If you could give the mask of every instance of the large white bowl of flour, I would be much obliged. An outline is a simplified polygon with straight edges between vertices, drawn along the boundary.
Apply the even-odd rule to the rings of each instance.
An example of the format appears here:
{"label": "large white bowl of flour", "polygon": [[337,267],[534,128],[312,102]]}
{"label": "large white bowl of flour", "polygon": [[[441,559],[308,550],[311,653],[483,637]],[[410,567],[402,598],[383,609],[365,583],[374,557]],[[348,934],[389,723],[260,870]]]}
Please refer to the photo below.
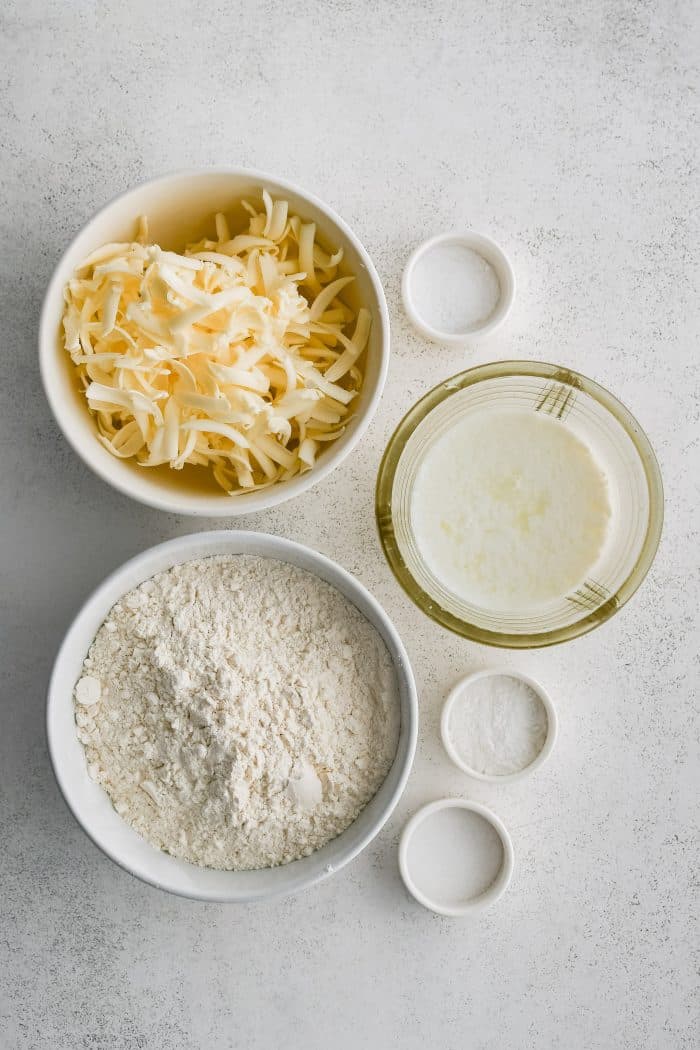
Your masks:
{"label": "large white bowl of flour", "polygon": [[[48,690],[47,727],[49,751],[57,781],[71,811],[90,838],[111,859],[142,880],[173,893],[206,901],[243,902],[265,899],[297,892],[332,874],[358,854],[380,830],[392,812],[404,788],[413,759],[417,733],[417,704],[415,686],[407,655],[392,622],[370,593],[340,566],[312,550],[282,538],[253,532],[219,531],[186,536],[158,545],[132,559],[106,579],[87,600],[66,634],[55,663]],[[84,661],[97,634],[116,603],[157,574],[198,559],[235,555],[271,559],[305,570],[336,589],[356,608],[381,638],[393,666],[400,727],[394,761],[376,793],[345,831],[307,856],[276,866],[245,870],[220,870],[191,863],[154,846],[116,811],[107,791],[90,775],[85,749],[78,736],[74,690],[84,673]]]}

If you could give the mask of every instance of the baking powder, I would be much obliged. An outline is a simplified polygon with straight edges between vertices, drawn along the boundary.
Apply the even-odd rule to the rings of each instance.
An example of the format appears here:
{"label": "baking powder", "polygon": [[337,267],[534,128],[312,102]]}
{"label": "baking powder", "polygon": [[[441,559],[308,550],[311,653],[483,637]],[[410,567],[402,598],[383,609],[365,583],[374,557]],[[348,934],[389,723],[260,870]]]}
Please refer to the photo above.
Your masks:
{"label": "baking powder", "polygon": [[476,772],[494,776],[511,774],[523,770],[535,760],[544,746],[548,729],[547,712],[539,696],[527,683],[518,678],[503,673],[481,677],[466,683],[451,708],[447,727],[449,736],[458,755],[464,763]]}

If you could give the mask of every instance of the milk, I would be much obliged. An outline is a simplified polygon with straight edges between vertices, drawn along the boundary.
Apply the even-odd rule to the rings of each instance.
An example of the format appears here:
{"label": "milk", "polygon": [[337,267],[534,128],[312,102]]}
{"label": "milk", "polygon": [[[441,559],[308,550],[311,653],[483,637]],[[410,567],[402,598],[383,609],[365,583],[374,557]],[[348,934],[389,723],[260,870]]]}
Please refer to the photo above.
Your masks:
{"label": "milk", "polygon": [[590,449],[562,421],[543,414],[505,408],[471,413],[455,423],[428,449],[416,475],[411,506],[411,521],[416,543],[426,565],[443,587],[468,603],[499,612],[532,610],[576,589],[592,571],[605,544],[611,512],[607,478]]}

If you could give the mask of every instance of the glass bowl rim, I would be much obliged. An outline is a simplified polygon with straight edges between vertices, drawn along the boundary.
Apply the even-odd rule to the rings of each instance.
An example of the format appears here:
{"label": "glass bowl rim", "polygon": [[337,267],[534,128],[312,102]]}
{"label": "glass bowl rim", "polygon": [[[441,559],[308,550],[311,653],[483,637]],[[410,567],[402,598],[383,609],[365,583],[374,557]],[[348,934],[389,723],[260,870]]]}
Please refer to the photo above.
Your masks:
{"label": "glass bowl rim", "polygon": [[[386,559],[397,581],[415,604],[434,621],[462,637],[490,646],[515,649],[542,648],[582,636],[608,620],[632,597],[647,575],[658,549],[663,525],[664,499],[662,479],[658,462],[646,434],[636,419],[622,403],[601,385],[568,367],[535,361],[508,360],[475,366],[444,380],[426,393],[406,412],[389,439],[379,467],[375,493],[375,512],[380,541]],[[631,440],[643,468],[649,496],[649,511],[644,540],[635,564],[622,584],[601,606],[572,624],[537,633],[515,633],[486,630],[447,611],[419,585],[406,565],[395,541],[391,503],[394,480],[404,447],[417,428],[436,407],[456,393],[487,379],[527,376],[561,383],[582,391],[594,399],[616,419]]]}

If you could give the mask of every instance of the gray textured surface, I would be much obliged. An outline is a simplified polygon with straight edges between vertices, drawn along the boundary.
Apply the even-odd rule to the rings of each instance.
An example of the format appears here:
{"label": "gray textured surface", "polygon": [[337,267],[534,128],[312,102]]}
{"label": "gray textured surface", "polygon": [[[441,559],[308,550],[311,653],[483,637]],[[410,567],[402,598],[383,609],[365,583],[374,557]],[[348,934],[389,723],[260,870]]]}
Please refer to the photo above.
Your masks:
{"label": "gray textured surface", "polygon": [[[697,128],[691,120],[697,93],[698,16],[692,0],[506,3],[332,2],[89,5],[9,0],[0,16],[2,350],[0,445],[3,478],[2,613],[0,1044],[8,1048],[247,1048],[554,1048],[679,1050],[698,1045],[694,792],[697,787],[697,640],[698,317]],[[376,422],[352,459],[308,497],[240,524],[301,539],[338,559],[365,582],[392,613],[413,659],[421,691],[421,737],[415,770],[398,812],[372,847],[347,869],[300,899],[240,909],[190,904],[143,886],[102,857],[70,819],[51,776],[43,736],[44,689],[54,652],[73,611],[107,571],[148,544],[207,524],[136,507],[92,477],[65,445],[47,411],[39,385],[34,337],[42,293],[61,247],[99,204],[146,176],[182,166],[228,162],[254,165],[296,180],[335,206],[363,238],[385,282],[394,328],[391,374]],[[615,620],[586,638],[554,650],[502,657],[452,637],[421,617],[395,585],[377,547],[372,516],[372,488],[381,450],[403,411],[437,380],[471,363],[510,356],[538,357],[573,365],[618,393],[645,426],[660,457],[667,491],[667,522],[659,556],[642,591]],[[450,768],[436,736],[439,704],[456,675],[501,659],[540,676],[558,701],[562,732],[553,759],[534,779],[511,789],[472,785]],[[511,890],[495,909],[472,921],[456,922],[429,915],[404,894],[396,868],[396,842],[401,826],[417,805],[451,791],[490,803],[512,830],[518,864]],[[409,249],[424,235],[471,224],[496,236],[512,254],[519,280],[518,304],[502,335],[471,351],[436,349],[411,334],[398,303],[399,275]]]}

